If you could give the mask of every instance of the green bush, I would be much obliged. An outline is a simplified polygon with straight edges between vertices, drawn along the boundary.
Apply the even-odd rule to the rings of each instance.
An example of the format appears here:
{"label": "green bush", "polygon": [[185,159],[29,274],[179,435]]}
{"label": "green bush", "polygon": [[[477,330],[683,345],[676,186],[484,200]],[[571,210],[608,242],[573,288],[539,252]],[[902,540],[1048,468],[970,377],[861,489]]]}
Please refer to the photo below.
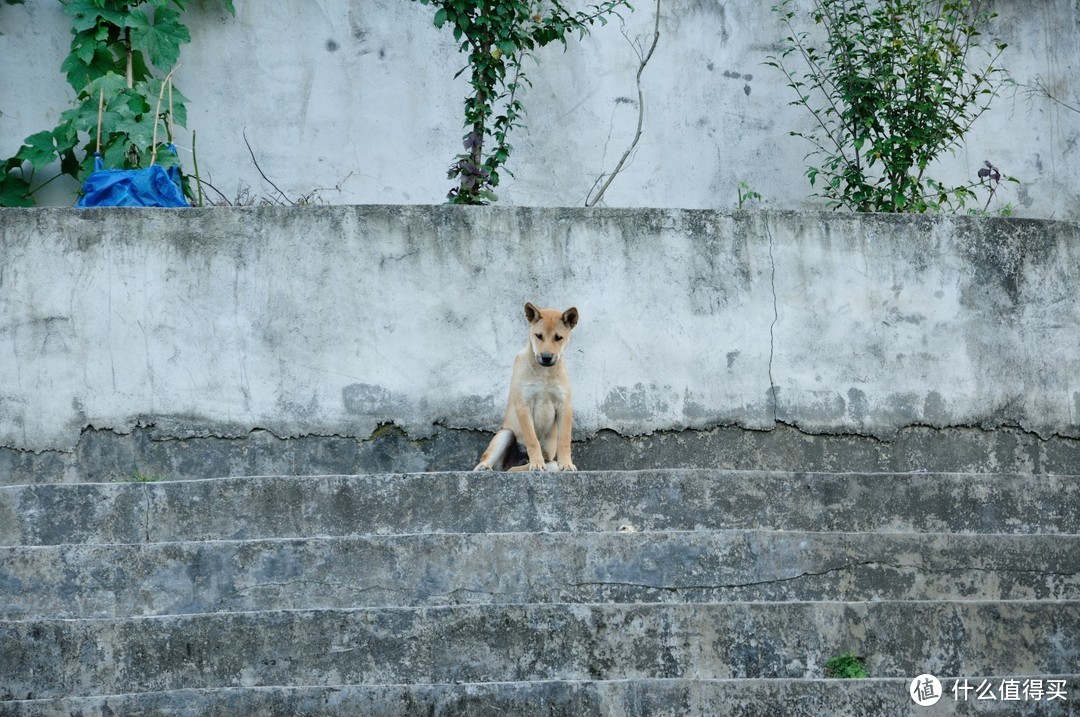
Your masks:
{"label": "green bush", "polygon": [[781,70],[798,97],[791,104],[805,108],[811,116],[811,130],[790,132],[811,142],[806,173],[812,187],[833,205],[857,211],[922,212],[933,209],[958,209],[974,197],[972,190],[979,182],[949,188],[926,173],[933,162],[945,152],[959,147],[973,122],[986,110],[1009,76],[997,63],[1006,45],[996,43],[991,50],[980,45],[981,32],[995,16],[969,0],[812,0],[809,19],[825,30],[822,46],[806,31],[796,28],[803,22],[795,0],[785,0],[773,8],[789,31],[778,56],[769,57],[769,64]]}
{"label": "green bush", "polygon": [[[94,169],[94,153],[99,146],[105,167],[123,169],[147,167],[157,147],[156,163],[166,166],[175,162],[174,156],[159,149],[172,141],[169,134],[172,123],[186,125],[186,98],[170,87],[168,96],[163,93],[164,77],[153,77],[152,67],[164,76],[177,64],[181,45],[190,41],[190,35],[180,16],[187,0],[65,0],[64,13],[72,19],[72,37],[70,53],[60,66],[77,96],[77,106],[62,113],[57,127],[28,136],[14,157],[0,161],[0,206],[33,206],[32,188],[33,174],[59,160],[60,172],[81,181]],[[234,14],[233,0],[222,0],[227,10]]]}

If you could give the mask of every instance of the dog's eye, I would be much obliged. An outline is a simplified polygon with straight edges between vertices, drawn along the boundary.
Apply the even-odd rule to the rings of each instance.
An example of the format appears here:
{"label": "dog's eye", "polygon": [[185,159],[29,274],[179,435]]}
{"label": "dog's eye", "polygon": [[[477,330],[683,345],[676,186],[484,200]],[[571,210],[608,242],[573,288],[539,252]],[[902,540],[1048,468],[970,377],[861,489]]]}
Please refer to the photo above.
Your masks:
{"label": "dog's eye", "polygon": [[562,342],[560,341],[564,338],[560,335],[556,335],[555,334],[554,339],[557,342]]}
{"label": "dog's eye", "polygon": [[543,335],[542,333],[538,333],[534,336],[539,340],[543,340]]}

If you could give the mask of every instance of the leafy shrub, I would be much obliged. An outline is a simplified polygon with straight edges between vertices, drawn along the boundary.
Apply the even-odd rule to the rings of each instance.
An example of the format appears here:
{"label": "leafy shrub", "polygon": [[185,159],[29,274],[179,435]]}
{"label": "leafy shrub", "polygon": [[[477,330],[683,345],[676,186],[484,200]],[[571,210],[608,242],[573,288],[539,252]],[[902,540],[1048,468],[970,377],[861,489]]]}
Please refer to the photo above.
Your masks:
{"label": "leafy shrub", "polygon": [[[153,77],[152,67],[164,74],[177,63],[181,45],[190,41],[190,33],[179,17],[188,0],[65,0],[63,12],[71,18],[73,36],[70,53],[60,66],[77,95],[77,106],[62,113],[57,127],[28,136],[15,156],[0,162],[0,206],[32,206],[31,185],[34,171],[41,170],[59,159],[61,172],[81,181],[93,170],[94,153],[99,143],[105,167],[131,169],[148,166],[154,147],[155,126],[162,121],[166,130],[159,133],[161,147],[172,141],[168,134],[171,123],[186,124],[186,97],[170,89],[171,101],[160,105],[165,78]],[[171,153],[158,151],[157,162],[165,167],[175,161]],[[227,10],[234,14],[233,0],[223,0]]]}
{"label": "leafy shrub", "polygon": [[[996,43],[990,51],[979,44],[982,31],[995,16],[970,0],[812,0],[809,18],[825,30],[824,46],[796,26],[801,20],[794,0],[784,0],[774,8],[789,31],[778,56],[769,57],[769,64],[781,70],[798,98],[791,103],[806,109],[812,117],[812,130],[790,132],[811,142],[806,177],[833,206],[860,211],[910,212],[961,208],[972,196],[972,184],[950,188],[926,174],[929,166],[944,152],[958,147],[975,120],[986,110],[1009,76],[997,63],[1006,45]],[[792,70],[792,64],[801,64],[802,71]]]}

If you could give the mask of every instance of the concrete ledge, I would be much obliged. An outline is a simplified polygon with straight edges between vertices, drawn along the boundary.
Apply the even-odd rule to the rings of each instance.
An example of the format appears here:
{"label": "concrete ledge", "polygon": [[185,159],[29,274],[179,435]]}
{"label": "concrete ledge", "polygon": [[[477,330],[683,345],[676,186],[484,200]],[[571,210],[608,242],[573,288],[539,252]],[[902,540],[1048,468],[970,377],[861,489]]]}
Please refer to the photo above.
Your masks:
{"label": "concrete ledge", "polygon": [[268,610],[483,604],[594,603],[696,603],[753,601],[1010,600],[1080,600],[1080,536],[853,534],[755,531],[673,532],[637,532],[395,536],[16,548],[0,548],[0,619],[105,618]]}
{"label": "concrete ledge", "polygon": [[[540,714],[563,717],[758,717],[765,714],[811,717],[826,715],[873,715],[877,717],[922,717],[926,710],[915,705],[907,694],[911,678],[871,678],[867,679],[747,680],[676,679],[648,680],[531,681],[526,683],[300,687],[240,687],[206,690],[192,689],[114,696],[4,702],[0,705],[10,717],[68,717],[73,714],[168,714],[183,717],[232,717],[243,714],[286,717],[302,714],[314,717],[425,717],[435,714],[445,717],[530,717]],[[1048,714],[1046,700],[980,702],[976,714],[997,717],[1034,717]],[[932,710],[935,716],[949,717],[974,714],[972,702],[955,701],[950,691]],[[1039,676],[1045,680],[1063,680],[1070,700],[1080,692],[1080,676],[1075,674]],[[994,685],[1010,677],[1023,683],[1025,676],[993,676]],[[961,675],[977,686],[986,676]],[[943,685],[950,690],[954,677],[943,677]]]}
{"label": "concrete ledge", "polygon": [[[819,676],[840,645],[865,657],[868,672],[885,678],[921,675],[929,664],[940,674],[1060,674],[1075,666],[1070,649],[1033,651],[1030,646],[1057,644],[1080,632],[1080,602],[926,602],[753,603],[471,606],[234,613],[107,620],[0,621],[0,639],[6,659],[0,663],[0,682],[10,696],[32,694],[39,698],[105,695],[178,689],[293,684],[299,685],[384,684],[690,678],[806,679]],[[98,654],[97,645],[109,645],[108,654]]]}
{"label": "concrete ledge", "polygon": [[[676,458],[681,465],[747,464],[754,454],[706,450],[716,434],[735,444],[756,442],[757,434],[780,432],[781,458],[794,462],[817,452],[815,437],[849,438],[855,455],[822,457],[831,466],[912,463],[889,448],[907,433],[961,439],[965,462],[981,469],[1080,472],[1080,353],[1076,352],[1080,296],[1080,231],[1074,223],[941,216],[927,217],[768,212],[359,206],[185,210],[0,210],[0,462],[35,480],[100,479],[102,463],[82,474],[69,456],[93,454],[106,433],[156,440],[304,438],[309,444],[282,448],[269,460],[286,463],[292,453],[353,452],[354,470],[387,461],[396,469],[444,468],[472,453],[483,438],[456,439],[458,432],[489,434],[500,422],[512,356],[524,340],[523,301],[580,308],[583,318],[569,349],[579,441],[605,435],[678,437],[701,431],[703,444]],[[373,441],[390,424],[408,440],[446,443],[386,456]],[[212,454],[201,475],[228,473],[243,456]],[[160,467],[190,476],[178,451]],[[103,463],[127,464],[123,439]],[[876,451],[856,437],[888,445]],[[927,457],[950,455],[944,444]]]}
{"label": "concrete ledge", "polygon": [[507,474],[479,473],[304,477],[260,477],[182,482],[16,486],[0,488],[0,545],[38,545],[267,539],[419,533],[614,532],[627,522],[642,531],[731,530],[759,529],[816,532],[858,532],[1049,533],[1080,534],[1080,480],[1076,477],[1014,475],[890,474],[824,474],[673,470],[665,471]]}
{"label": "concrete ledge", "polygon": [[[918,426],[900,430],[891,441],[856,435],[812,435],[781,423],[769,430],[750,430],[731,425],[704,430],[664,430],[641,436],[624,436],[607,429],[574,444],[575,462],[581,470],[650,470],[672,468],[714,468],[736,470],[851,472],[904,472],[1080,474],[1080,440],[1061,437],[1042,438],[1019,429],[937,428]],[[0,485],[125,481],[137,474],[157,480],[192,480],[223,476],[395,473],[471,470],[490,439],[488,432],[438,427],[428,438],[414,438],[390,423],[379,427],[369,438],[311,435],[283,439],[261,429],[240,437],[213,436],[177,438],[155,428],[137,428],[123,435],[110,430],[85,429],[74,451],[30,451],[0,448]]]}

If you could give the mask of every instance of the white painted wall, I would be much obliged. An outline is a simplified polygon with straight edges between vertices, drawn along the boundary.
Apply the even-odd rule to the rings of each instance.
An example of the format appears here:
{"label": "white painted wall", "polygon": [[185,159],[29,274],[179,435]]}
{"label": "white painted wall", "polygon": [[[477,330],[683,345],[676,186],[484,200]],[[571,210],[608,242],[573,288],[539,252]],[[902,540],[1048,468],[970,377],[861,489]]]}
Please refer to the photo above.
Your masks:
{"label": "white painted wall", "polygon": [[151,424],[165,436],[244,436],[259,428],[277,436],[370,436],[380,423],[392,422],[413,437],[427,437],[440,427],[494,431],[501,420],[513,356],[526,341],[525,301],[562,309],[577,305],[582,317],[566,352],[575,394],[575,432],[583,439],[607,428],[625,435],[731,426],[766,432],[781,423],[812,434],[863,435],[889,440],[909,427],[1021,428],[1041,437],[1080,437],[1080,357],[1076,350],[1080,321],[1078,224],[1064,222],[822,213],[510,208],[336,206],[330,207],[160,210],[0,209],[0,448],[71,450],[87,426],[124,432]]}
{"label": "white painted wall", "polygon": [[[432,9],[408,0],[236,0],[237,17],[230,17],[216,0],[193,0],[186,15],[194,40],[184,48],[176,83],[191,98],[189,129],[197,131],[200,169],[231,201],[246,190],[254,198],[274,193],[260,177],[243,142],[245,133],[269,179],[294,198],[320,188],[319,199],[331,203],[441,203],[450,185],[444,173],[460,146],[465,81],[451,79],[464,63],[448,30],[432,27]],[[803,174],[806,143],[787,134],[808,125],[809,117],[787,104],[792,96],[778,72],[762,64],[784,33],[768,2],[720,2],[716,0],[661,0],[660,44],[644,75],[645,132],[633,161],[607,192],[606,205],[634,207],[731,208],[737,203],[737,183],[748,182],[772,209],[819,207]],[[957,182],[973,177],[986,158],[1023,182],[1001,192],[1019,216],[1066,219],[1080,218],[1080,164],[1077,160],[1080,113],[1025,92],[1039,77],[1065,100],[1080,108],[1080,92],[1073,81],[1080,63],[1080,10],[1069,0],[1024,2],[992,2],[1000,17],[988,37],[999,37],[1011,45],[1002,59],[1017,83],[977,122],[964,148],[945,159],[942,177]],[[634,78],[638,60],[629,39],[645,41],[655,17],[652,2],[640,0],[622,29],[616,21],[563,52],[559,47],[544,48],[529,73],[534,85],[525,94],[529,127],[511,140],[516,150],[500,194],[503,205],[580,206],[598,175],[611,169],[633,135],[637,114]],[[24,5],[0,5],[0,156],[11,156],[26,135],[53,126],[73,97],[59,69],[69,43],[68,24],[56,0],[30,0]],[[45,204],[70,204],[73,188],[56,181],[40,193]],[[179,144],[190,149],[190,136],[184,132]]]}

